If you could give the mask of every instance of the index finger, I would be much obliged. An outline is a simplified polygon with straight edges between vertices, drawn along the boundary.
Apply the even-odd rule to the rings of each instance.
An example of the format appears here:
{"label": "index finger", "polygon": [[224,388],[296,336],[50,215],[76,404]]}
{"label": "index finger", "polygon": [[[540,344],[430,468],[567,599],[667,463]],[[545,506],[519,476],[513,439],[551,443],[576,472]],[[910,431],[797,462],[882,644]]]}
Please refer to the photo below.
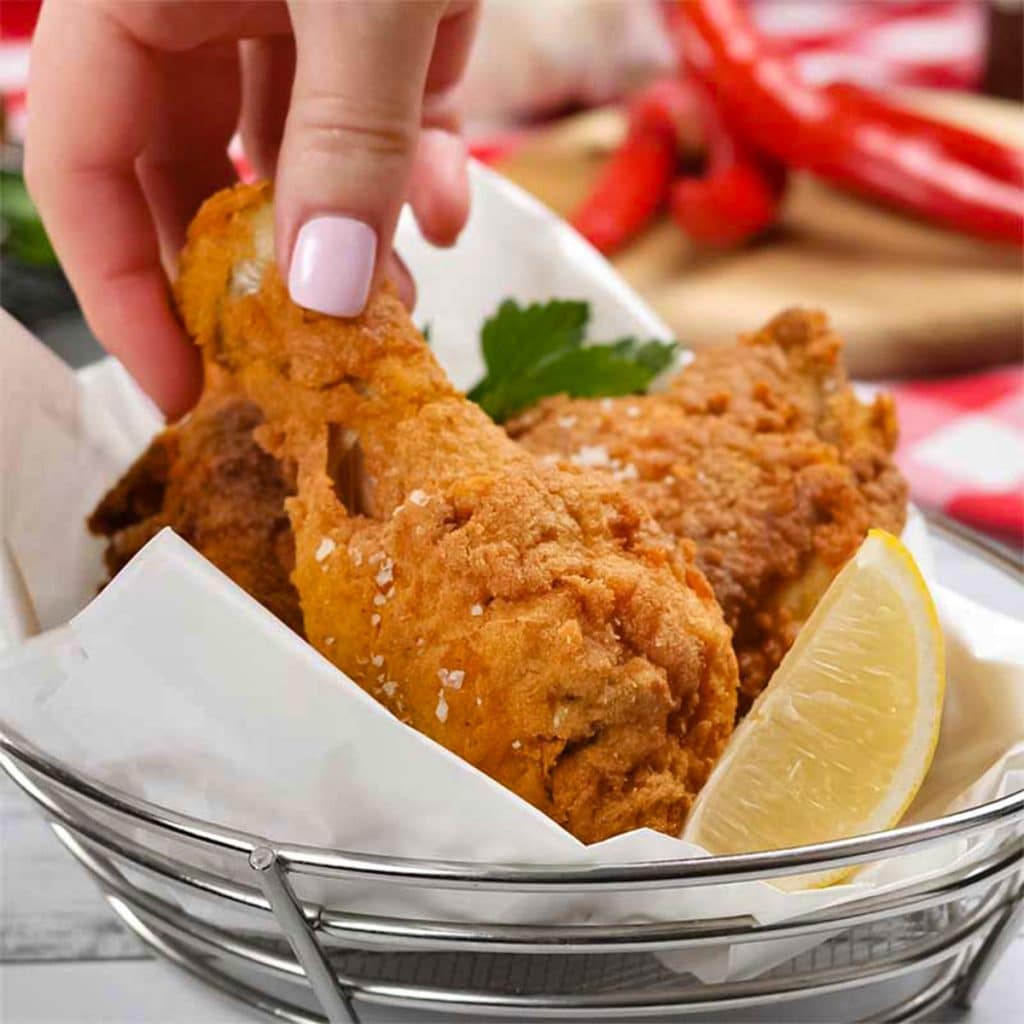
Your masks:
{"label": "index finger", "polygon": [[30,107],[26,151],[26,180],[91,329],[110,353],[117,357],[168,417],[176,418],[193,406],[201,384],[200,355],[187,338],[172,309],[168,284],[162,269],[157,234],[134,164],[145,147],[160,87],[159,73],[149,54],[98,8],[68,3],[57,8],[44,4],[33,47],[29,87]]}

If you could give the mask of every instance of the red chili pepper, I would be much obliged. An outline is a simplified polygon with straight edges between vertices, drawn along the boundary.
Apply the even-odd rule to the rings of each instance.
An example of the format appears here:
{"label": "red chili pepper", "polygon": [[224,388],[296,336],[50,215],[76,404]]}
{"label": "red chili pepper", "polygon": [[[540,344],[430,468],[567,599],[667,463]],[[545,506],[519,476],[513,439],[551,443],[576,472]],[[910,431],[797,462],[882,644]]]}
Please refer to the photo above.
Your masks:
{"label": "red chili pepper", "polygon": [[666,201],[677,163],[680,140],[692,136],[695,102],[692,93],[684,84],[673,79],[659,82],[638,96],[631,105],[627,135],[603,169],[593,189],[570,220],[572,224],[601,252],[608,254],[619,248],[644,228]]}
{"label": "red chili pepper", "polygon": [[702,152],[704,148],[704,100],[695,84],[676,75],[671,75],[658,80],[647,86],[632,99],[629,106],[629,126],[637,128],[644,127],[669,133],[673,136],[678,152]]}
{"label": "red chili pepper", "polygon": [[847,102],[858,105],[871,113],[888,119],[890,123],[930,138],[947,153],[978,169],[1007,182],[1024,186],[1024,150],[1013,148],[955,125],[935,120],[911,110],[897,106],[883,97],[857,85],[846,83],[834,83],[826,86],[826,92]]}
{"label": "red chili pepper", "polygon": [[681,177],[673,184],[670,202],[671,214],[687,236],[696,242],[726,246],[737,245],[759,234],[776,221],[780,203],[785,187],[785,170],[775,162],[756,153],[729,132],[710,98],[705,96],[703,100],[705,135],[708,155],[706,173],[700,177]]}
{"label": "red chili pepper", "polygon": [[970,133],[950,129],[925,117],[894,108],[874,97],[806,85],[796,72],[793,63],[773,52],[751,25],[734,0],[682,0],[684,15],[681,28],[687,65],[708,85],[727,123],[752,144],[789,166],[803,168],[838,184],[877,197],[949,227],[991,239],[1024,245],[1024,191],[1012,170],[1021,160],[1019,151],[985,140],[966,142]]}

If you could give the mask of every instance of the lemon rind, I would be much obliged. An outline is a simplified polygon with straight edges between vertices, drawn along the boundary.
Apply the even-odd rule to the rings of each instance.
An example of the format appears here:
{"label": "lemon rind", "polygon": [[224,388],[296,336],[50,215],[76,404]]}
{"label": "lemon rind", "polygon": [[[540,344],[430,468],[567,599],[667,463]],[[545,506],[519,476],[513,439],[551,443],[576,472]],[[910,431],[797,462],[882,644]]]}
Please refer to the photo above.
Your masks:
{"label": "lemon rind", "polygon": [[[896,825],[913,802],[928,772],[939,740],[945,691],[945,646],[937,609],[929,589],[913,557],[899,539],[883,530],[872,529],[857,552],[820,601],[777,671],[779,677],[786,671],[786,663],[796,660],[813,640],[817,624],[826,618],[843,593],[842,577],[856,568],[880,566],[909,609],[917,606],[925,614],[908,616],[919,636],[916,648],[927,661],[918,666],[919,706],[932,708],[931,716],[921,716],[907,745],[904,759],[894,773],[894,780],[911,777],[911,784],[899,787],[901,800],[889,807],[883,799],[876,811],[863,824],[863,833],[883,831]],[[701,823],[714,789],[714,775],[726,770],[744,744],[746,735],[757,726],[761,712],[774,695],[769,684],[740,724],[718,766],[692,810],[682,838],[700,844]],[[858,869],[854,866],[809,875],[778,879],[772,884],[785,889],[825,887],[846,879]]]}

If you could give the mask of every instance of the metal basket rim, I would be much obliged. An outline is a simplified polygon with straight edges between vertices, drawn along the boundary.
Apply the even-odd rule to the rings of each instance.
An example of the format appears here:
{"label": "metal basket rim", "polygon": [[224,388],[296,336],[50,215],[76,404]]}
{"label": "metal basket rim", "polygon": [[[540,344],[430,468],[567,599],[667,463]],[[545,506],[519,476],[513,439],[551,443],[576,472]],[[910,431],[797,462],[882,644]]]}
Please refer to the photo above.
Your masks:
{"label": "metal basket rim", "polygon": [[[74,770],[60,760],[45,753],[0,721],[0,766],[6,770],[9,758],[86,800],[150,830],[222,852],[229,851],[250,857],[258,850],[272,850],[290,871],[343,878],[355,877],[404,884],[465,888],[512,888],[548,890],[579,887],[642,888],[676,882],[697,885],[775,877],[862,862],[874,855],[897,851],[910,852],[942,840],[1024,820],[1024,789],[936,819],[861,836],[765,852],[610,865],[500,864],[420,858],[399,858],[300,844],[279,843],[257,835],[170,810],[131,795]],[[928,514],[929,524],[1019,583],[1022,574],[1012,559],[993,546],[980,543],[971,533],[940,516]]]}

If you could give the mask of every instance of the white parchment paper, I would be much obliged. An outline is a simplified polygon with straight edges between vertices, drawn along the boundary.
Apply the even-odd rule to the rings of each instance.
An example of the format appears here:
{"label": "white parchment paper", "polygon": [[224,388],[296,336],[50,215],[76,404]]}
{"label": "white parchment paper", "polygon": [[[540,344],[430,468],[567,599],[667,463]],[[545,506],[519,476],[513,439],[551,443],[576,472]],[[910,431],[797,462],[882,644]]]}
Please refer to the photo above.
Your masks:
{"label": "white parchment paper", "polygon": [[[12,548],[47,633],[0,655],[0,717],[43,749],[96,778],[164,806],[275,840],[397,856],[512,863],[619,864],[707,855],[683,841],[643,829],[586,848],[534,808],[433,742],[407,728],[168,530],[154,539],[99,597],[102,546],[85,532],[84,519],[94,503],[158,427],[158,416],[111,360],[74,374],[5,315],[0,325],[0,532]],[[667,333],[594,252],[544,210],[490,174],[476,172],[472,224],[452,254],[434,253],[404,223],[400,240],[424,296],[416,319],[431,323],[435,348],[458,384],[470,384],[478,372],[475,337],[481,321],[504,298],[582,297],[592,300],[596,334]],[[748,915],[769,923],[929,877],[982,853],[987,841],[954,840],[908,858],[892,858],[865,869],[850,883],[823,890],[789,894],[762,882],[637,894],[508,895],[315,883],[302,892],[348,910],[442,919],[534,923],[621,923]],[[1014,791],[1024,785],[1024,633],[1019,624],[936,586],[948,646],[949,684],[942,734],[932,773],[908,817],[918,820]],[[709,979],[753,974],[808,944],[772,943],[674,955],[665,961]],[[930,563],[922,519],[913,516],[906,538],[929,575]],[[18,632],[0,600],[0,644]]]}

